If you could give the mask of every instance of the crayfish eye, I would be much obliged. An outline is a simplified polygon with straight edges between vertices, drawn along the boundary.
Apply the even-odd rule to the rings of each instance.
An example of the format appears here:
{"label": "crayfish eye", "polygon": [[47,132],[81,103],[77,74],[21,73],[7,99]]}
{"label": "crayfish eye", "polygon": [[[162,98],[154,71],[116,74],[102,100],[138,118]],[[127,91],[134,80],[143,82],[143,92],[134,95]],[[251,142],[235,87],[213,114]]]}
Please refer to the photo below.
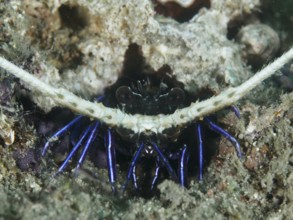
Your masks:
{"label": "crayfish eye", "polygon": [[185,99],[185,94],[183,90],[181,88],[177,87],[176,88],[172,88],[169,92],[167,98],[167,100],[168,104],[173,105],[179,105],[183,103]]}
{"label": "crayfish eye", "polygon": [[126,86],[120,86],[116,91],[115,95],[117,100],[120,104],[129,104],[134,102],[135,100],[135,96],[133,92],[130,87]]}

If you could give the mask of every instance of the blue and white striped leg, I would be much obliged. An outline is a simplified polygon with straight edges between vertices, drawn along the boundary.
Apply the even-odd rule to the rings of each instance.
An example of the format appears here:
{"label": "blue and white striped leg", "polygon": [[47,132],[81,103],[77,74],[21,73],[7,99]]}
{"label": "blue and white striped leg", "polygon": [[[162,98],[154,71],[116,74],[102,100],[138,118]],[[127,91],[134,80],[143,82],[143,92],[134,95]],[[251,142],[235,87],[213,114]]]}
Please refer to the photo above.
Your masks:
{"label": "blue and white striped leg", "polygon": [[161,162],[163,163],[172,179],[175,181],[177,181],[177,176],[170,164],[168,160],[163,154],[156,144],[153,142],[151,142],[152,145],[154,150],[156,151]]}
{"label": "blue and white striped leg", "polygon": [[208,125],[210,129],[222,135],[230,141],[234,146],[236,150],[238,158],[242,159],[242,153],[241,151],[239,142],[230,134],[226,131],[214,123],[207,117],[206,116],[205,121]]}
{"label": "blue and white striped leg", "polygon": [[130,179],[133,174],[133,170],[136,165],[138,160],[141,156],[142,152],[145,147],[145,146],[142,142],[139,147],[131,161],[130,168],[129,166],[127,177],[125,182],[122,188],[122,192],[124,193],[127,187],[128,183]]}
{"label": "blue and white striped leg", "polygon": [[78,116],[71,121],[71,122],[66,125],[61,129],[59,130],[49,138],[49,139],[45,144],[42,151],[42,156],[45,156],[47,150],[49,146],[49,144],[57,139],[61,136],[67,131],[83,117],[84,116]]}
{"label": "blue and white striped leg", "polygon": [[187,182],[186,179],[188,170],[188,166],[187,166],[189,158],[189,153],[186,145],[184,145],[181,155],[179,167],[179,182],[182,187],[183,187],[187,186]]}
{"label": "blue and white striped leg", "polygon": [[159,175],[161,168],[159,161],[159,158],[157,158],[155,172],[151,185],[151,191],[153,190],[155,185],[156,185]]}
{"label": "blue and white striped leg", "polygon": [[107,154],[107,164],[109,180],[111,185],[111,188],[114,193],[116,193],[116,187],[115,182],[116,184],[116,174],[117,176],[116,169],[116,153],[115,149],[113,145],[112,134],[110,128],[108,128],[107,133],[104,138],[105,138],[105,143]]}
{"label": "blue and white striped leg", "polygon": [[77,150],[78,150],[81,145],[81,144],[90,131],[91,127],[92,126],[88,126],[86,130],[85,129],[81,136],[81,137],[77,143],[75,145],[71,151],[62,164],[59,168],[57,172],[54,176],[55,176],[64,170],[66,166],[67,166],[69,161]]}
{"label": "blue and white striped leg", "polygon": [[198,168],[199,170],[198,179],[200,182],[203,178],[203,148],[202,131],[201,125],[200,123],[196,123],[196,133],[198,144],[198,161],[199,159],[198,164],[199,168]]}
{"label": "blue and white striped leg", "polygon": [[78,170],[81,166],[84,160],[89,147],[94,140],[97,134],[96,135],[96,131],[100,125],[100,124],[98,121],[94,123],[91,127],[91,132],[89,137],[87,141],[85,146],[84,147],[80,157],[77,165],[75,169],[75,175],[77,174]]}

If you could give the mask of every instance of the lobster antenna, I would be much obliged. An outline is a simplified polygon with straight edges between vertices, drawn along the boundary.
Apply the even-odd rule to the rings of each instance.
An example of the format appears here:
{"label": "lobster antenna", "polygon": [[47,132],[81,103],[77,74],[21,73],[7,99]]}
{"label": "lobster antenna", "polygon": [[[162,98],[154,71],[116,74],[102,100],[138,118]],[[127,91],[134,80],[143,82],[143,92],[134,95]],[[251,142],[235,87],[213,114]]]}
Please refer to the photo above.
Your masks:
{"label": "lobster antenna", "polygon": [[112,127],[122,127],[130,130],[136,133],[144,133],[148,134],[153,132],[158,133],[166,129],[173,127],[183,127],[187,124],[194,121],[199,118],[206,116],[223,108],[232,105],[273,74],[293,58],[293,46],[291,49],[275,60],[239,86],[233,88],[229,88],[218,95],[203,101],[194,103],[187,107],[176,110],[173,114],[150,116],[137,114],[131,115],[125,113],[118,109],[109,108],[100,103],[92,102],[85,100],[64,89],[55,88],[41,81],[31,74],[15,65],[4,58],[0,56],[0,67],[14,75],[34,89],[53,99],[57,105],[69,108],[75,112],[81,114],[94,118]]}

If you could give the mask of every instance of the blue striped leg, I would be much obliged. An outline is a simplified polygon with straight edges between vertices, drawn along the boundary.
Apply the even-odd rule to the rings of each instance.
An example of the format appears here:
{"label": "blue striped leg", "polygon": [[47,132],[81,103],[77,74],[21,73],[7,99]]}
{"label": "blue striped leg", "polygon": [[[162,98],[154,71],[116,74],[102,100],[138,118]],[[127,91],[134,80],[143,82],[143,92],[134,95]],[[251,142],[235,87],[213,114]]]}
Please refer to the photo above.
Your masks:
{"label": "blue striped leg", "polygon": [[42,156],[46,156],[45,155],[50,143],[54,141],[60,137],[67,131],[83,117],[84,116],[78,116],[71,121],[71,122],[66,125],[61,129],[59,130],[49,138],[49,139],[45,144],[42,151]]}
{"label": "blue striped leg", "polygon": [[132,173],[133,181],[134,186],[137,191],[138,189],[137,179],[136,170],[136,166],[134,166],[133,169]]}
{"label": "blue striped leg", "polygon": [[116,193],[116,188],[115,184],[116,180],[116,154],[115,149],[113,145],[112,134],[110,128],[108,128],[107,133],[104,138],[105,138],[105,144],[107,152],[107,164],[109,180],[111,185],[111,188],[114,193]]}
{"label": "blue striped leg", "polygon": [[124,193],[127,187],[128,183],[130,179],[133,174],[133,170],[136,165],[138,160],[141,156],[142,152],[145,147],[146,146],[142,143],[141,143],[138,149],[133,157],[131,161],[130,168],[129,166],[127,177],[125,182],[122,188],[122,192]]}
{"label": "blue striped leg", "polygon": [[188,167],[187,166],[189,158],[189,153],[186,145],[184,145],[181,156],[180,160],[179,169],[179,182],[182,187],[183,187],[187,186],[186,181],[187,172]]}
{"label": "blue striped leg", "polygon": [[84,160],[89,147],[94,140],[97,134],[96,135],[96,130],[99,128],[100,124],[97,120],[91,127],[91,129],[92,129],[89,137],[86,143],[86,144],[83,149],[82,153],[80,157],[77,165],[75,169],[75,175],[77,174],[78,170],[81,166]]}
{"label": "blue striped leg", "polygon": [[91,126],[88,126],[86,130],[84,130],[82,134],[80,139],[79,140],[75,145],[60,167],[59,168],[57,172],[54,176],[55,176],[64,170],[66,166],[67,166],[69,161],[77,150],[78,150],[81,145],[82,142],[90,131],[91,130]]}
{"label": "blue striped leg", "polygon": [[201,125],[200,123],[196,123],[196,132],[198,144],[198,161],[199,159],[198,163],[199,169],[198,179],[200,182],[203,178],[203,147],[202,132]]}
{"label": "blue striped leg", "polygon": [[236,150],[238,158],[242,159],[242,155],[239,142],[230,134],[226,131],[214,123],[207,117],[206,116],[205,121],[208,125],[210,129],[222,135],[230,141],[234,146]]}
{"label": "blue striped leg", "polygon": [[158,179],[161,168],[159,161],[159,158],[157,157],[155,172],[152,182],[151,187],[151,191],[153,190],[155,185],[156,185],[157,179]]}
{"label": "blue striped leg", "polygon": [[177,176],[170,164],[168,160],[163,154],[156,144],[153,142],[151,142],[152,145],[154,150],[157,152],[160,162],[162,162],[166,168],[169,174],[174,181],[177,181]]}
{"label": "blue striped leg", "polygon": [[241,118],[241,114],[239,109],[235,106],[234,105],[230,107],[233,112],[234,112],[238,119]]}

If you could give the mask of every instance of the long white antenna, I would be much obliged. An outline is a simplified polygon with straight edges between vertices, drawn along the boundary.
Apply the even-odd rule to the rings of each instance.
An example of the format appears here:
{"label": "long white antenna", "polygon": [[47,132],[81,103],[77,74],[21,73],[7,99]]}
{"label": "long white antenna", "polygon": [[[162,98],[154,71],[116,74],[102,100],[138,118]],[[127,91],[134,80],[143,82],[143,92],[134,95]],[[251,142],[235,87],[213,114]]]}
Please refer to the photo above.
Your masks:
{"label": "long white antenna", "polygon": [[273,62],[257,73],[238,87],[230,88],[224,91],[220,94],[211,98],[201,102],[193,103],[188,107],[176,110],[173,114],[167,115],[163,115],[149,116],[136,114],[132,115],[127,114],[118,109],[114,109],[106,107],[100,103],[95,103],[82,99],[70,92],[64,89],[57,89],[41,81],[26,71],[18,67],[4,58],[0,56],[0,67],[11,73],[29,85],[34,89],[53,99],[58,105],[69,108],[77,113],[89,116],[98,120],[112,127],[122,127],[131,130],[136,133],[146,133],[153,132],[157,133],[172,127],[182,127],[200,117],[206,116],[218,110],[231,105],[240,99],[264,80],[271,76],[293,58],[293,47],[291,49]]}

